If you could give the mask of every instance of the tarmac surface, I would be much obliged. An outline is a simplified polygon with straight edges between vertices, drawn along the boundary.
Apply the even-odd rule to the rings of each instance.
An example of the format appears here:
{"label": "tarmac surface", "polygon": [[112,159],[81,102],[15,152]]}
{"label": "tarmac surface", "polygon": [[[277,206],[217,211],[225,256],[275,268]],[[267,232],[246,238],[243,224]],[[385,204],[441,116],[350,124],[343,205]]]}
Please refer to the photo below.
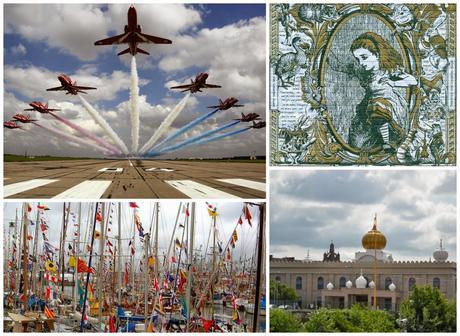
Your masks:
{"label": "tarmac surface", "polygon": [[241,198],[248,199],[258,199],[265,198],[265,187],[266,165],[262,163],[175,161],[143,160],[108,160],[86,159],[82,160],[11,162],[4,162],[4,197],[11,199],[46,199],[50,198],[69,199],[111,199],[158,198],[183,199],[187,198],[218,199]]}

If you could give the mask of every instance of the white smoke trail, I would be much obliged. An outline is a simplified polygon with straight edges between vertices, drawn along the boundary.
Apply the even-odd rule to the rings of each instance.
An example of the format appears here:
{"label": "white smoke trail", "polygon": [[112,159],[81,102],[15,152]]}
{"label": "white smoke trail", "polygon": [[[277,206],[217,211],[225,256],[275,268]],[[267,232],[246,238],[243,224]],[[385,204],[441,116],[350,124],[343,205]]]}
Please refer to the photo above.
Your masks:
{"label": "white smoke trail", "polygon": [[78,95],[85,108],[97,124],[99,124],[105,132],[119,148],[124,154],[128,154],[129,152],[127,147],[125,144],[113,130],[110,126],[94,108],[80,95]]}
{"label": "white smoke trail", "polygon": [[88,140],[86,140],[83,138],[77,137],[58,130],[56,127],[51,128],[35,122],[32,123],[35,124],[35,125],[43,129],[44,129],[53,134],[57,137],[64,139],[71,143],[77,143],[82,145],[86,147],[91,147],[106,154],[112,154],[112,155],[116,154],[103,147],[93,143]]}
{"label": "white smoke trail", "polygon": [[134,57],[133,55],[131,63],[131,89],[130,94],[131,116],[131,127],[132,149],[132,154],[137,153],[139,144],[139,112],[138,101],[139,95],[138,78],[135,55]]}
{"label": "white smoke trail", "polygon": [[141,149],[139,152],[143,154],[151,148],[156,142],[168,129],[184,108],[187,101],[191,93],[187,93],[187,94],[173,109],[167,116],[153,135]]}

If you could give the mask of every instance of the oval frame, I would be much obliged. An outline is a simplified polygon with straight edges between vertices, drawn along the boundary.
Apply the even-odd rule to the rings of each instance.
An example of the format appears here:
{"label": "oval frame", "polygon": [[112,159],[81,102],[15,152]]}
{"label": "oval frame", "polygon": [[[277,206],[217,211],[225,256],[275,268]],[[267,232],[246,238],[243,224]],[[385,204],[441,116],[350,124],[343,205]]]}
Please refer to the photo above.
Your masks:
{"label": "oval frame", "polygon": [[[326,98],[324,86],[326,67],[326,57],[329,53],[336,35],[346,23],[354,17],[359,15],[368,14],[375,16],[387,26],[391,32],[394,32],[397,41],[402,51],[402,55],[404,67],[411,74],[410,61],[407,49],[404,44],[400,36],[396,33],[396,29],[395,25],[379,12],[370,9],[364,10],[360,9],[343,17],[338,21],[337,25],[333,28],[320,59],[319,85],[321,88],[322,105],[326,106]],[[342,136],[338,132],[329,115],[326,109],[325,119],[332,134],[337,141],[345,150],[358,155],[363,151],[361,148],[354,147],[344,140]],[[376,148],[365,151],[370,154],[375,154],[381,152],[381,148]],[[406,96],[408,96],[408,103],[410,104],[411,93],[412,89],[407,87],[406,92]],[[408,116],[413,115],[415,109],[417,109],[417,104],[415,104],[413,110],[408,113]]]}

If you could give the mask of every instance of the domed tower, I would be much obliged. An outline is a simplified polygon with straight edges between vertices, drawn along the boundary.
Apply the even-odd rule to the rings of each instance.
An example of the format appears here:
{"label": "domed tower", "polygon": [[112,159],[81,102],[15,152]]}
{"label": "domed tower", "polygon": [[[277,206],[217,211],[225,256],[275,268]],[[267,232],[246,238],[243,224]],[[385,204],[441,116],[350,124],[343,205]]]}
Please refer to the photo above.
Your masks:
{"label": "domed tower", "polygon": [[437,262],[445,262],[448,258],[448,252],[443,249],[442,244],[442,238],[440,241],[440,246],[438,250],[434,251],[433,256],[434,260]]}
{"label": "domed tower", "polygon": [[378,230],[377,229],[377,214],[375,214],[374,219],[374,223],[372,229],[365,234],[362,239],[362,246],[367,250],[383,250],[386,246],[387,241],[385,236]]}

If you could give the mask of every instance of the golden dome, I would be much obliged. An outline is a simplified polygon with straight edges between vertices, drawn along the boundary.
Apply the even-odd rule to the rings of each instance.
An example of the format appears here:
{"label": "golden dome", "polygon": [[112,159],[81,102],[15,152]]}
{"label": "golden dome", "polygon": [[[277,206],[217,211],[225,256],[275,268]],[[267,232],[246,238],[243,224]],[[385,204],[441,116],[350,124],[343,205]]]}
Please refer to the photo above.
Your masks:
{"label": "golden dome", "polygon": [[364,235],[362,239],[362,246],[366,249],[370,249],[381,250],[385,248],[386,244],[386,238],[381,232],[377,230],[377,217],[375,214],[373,228]]}

